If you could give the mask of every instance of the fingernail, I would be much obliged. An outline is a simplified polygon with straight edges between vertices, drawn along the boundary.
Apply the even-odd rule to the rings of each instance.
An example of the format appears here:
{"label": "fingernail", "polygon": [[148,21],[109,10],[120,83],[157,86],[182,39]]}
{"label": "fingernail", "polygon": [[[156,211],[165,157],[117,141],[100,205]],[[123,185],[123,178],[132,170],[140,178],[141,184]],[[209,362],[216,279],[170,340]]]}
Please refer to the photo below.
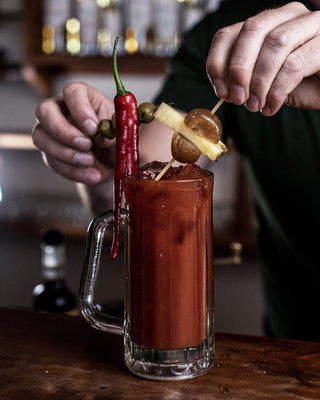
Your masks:
{"label": "fingernail", "polygon": [[240,105],[245,103],[246,97],[244,88],[238,85],[231,85],[230,89],[230,93],[229,97],[231,101],[232,101],[236,104]]}
{"label": "fingernail", "polygon": [[220,79],[216,79],[218,80],[214,80],[213,85],[214,90],[218,98],[227,98],[229,93],[228,88],[224,81]]}
{"label": "fingernail", "polygon": [[91,149],[92,143],[91,139],[86,137],[77,137],[73,139],[73,146],[79,150],[82,151],[87,151]]}
{"label": "fingernail", "polygon": [[267,103],[266,105],[261,111],[264,116],[269,116],[273,115],[273,112],[271,108]]}
{"label": "fingernail", "polygon": [[87,167],[92,165],[94,161],[93,158],[94,157],[90,154],[84,153],[75,153],[73,157],[73,163],[78,165],[81,166]]}
{"label": "fingernail", "polygon": [[86,172],[86,176],[87,184],[91,184],[93,185],[99,183],[99,182],[101,179],[101,174],[98,170],[94,169],[88,169]]}
{"label": "fingernail", "polygon": [[97,123],[91,119],[89,118],[83,122],[83,127],[86,133],[91,136],[95,134],[97,129]]}
{"label": "fingernail", "polygon": [[246,103],[246,108],[250,111],[255,112],[260,110],[260,103],[259,99],[255,94],[251,94],[247,102]]}

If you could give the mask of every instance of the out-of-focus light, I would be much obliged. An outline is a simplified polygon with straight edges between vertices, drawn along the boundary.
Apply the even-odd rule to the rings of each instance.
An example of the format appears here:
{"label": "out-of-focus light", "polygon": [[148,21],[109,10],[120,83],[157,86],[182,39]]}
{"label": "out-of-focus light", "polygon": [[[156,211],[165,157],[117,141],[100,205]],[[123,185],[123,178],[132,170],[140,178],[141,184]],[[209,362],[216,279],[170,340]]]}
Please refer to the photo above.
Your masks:
{"label": "out-of-focus light", "polygon": [[0,186],[0,203],[1,203],[3,199],[3,195],[1,185]]}
{"label": "out-of-focus light", "polygon": [[55,50],[55,30],[54,26],[47,24],[45,24],[42,29],[42,49],[46,54],[50,54],[54,52]]}
{"label": "out-of-focus light", "polygon": [[78,33],[80,30],[80,21],[78,19],[74,18],[71,18],[67,20],[66,24],[66,28],[69,33],[74,34]]}
{"label": "out-of-focus light", "polygon": [[66,39],[67,43],[66,46],[67,50],[69,53],[74,55],[79,53],[81,49],[80,32],[80,22],[78,19],[74,18],[70,18],[66,23]]}
{"label": "out-of-focus light", "polygon": [[105,8],[110,6],[111,1],[109,0],[96,0],[97,4],[100,8]]}
{"label": "out-of-focus light", "polygon": [[132,54],[136,53],[137,52],[139,48],[139,44],[135,37],[135,30],[131,28],[127,28],[126,31],[125,50],[126,48],[127,53]]}
{"label": "out-of-focus light", "polygon": [[100,47],[104,47],[107,45],[109,46],[111,43],[111,35],[109,31],[105,28],[100,28],[97,35],[97,40]]}
{"label": "out-of-focus light", "polygon": [[75,38],[68,40],[67,45],[67,49],[70,54],[78,54],[80,52],[81,48],[81,44],[79,39]]}

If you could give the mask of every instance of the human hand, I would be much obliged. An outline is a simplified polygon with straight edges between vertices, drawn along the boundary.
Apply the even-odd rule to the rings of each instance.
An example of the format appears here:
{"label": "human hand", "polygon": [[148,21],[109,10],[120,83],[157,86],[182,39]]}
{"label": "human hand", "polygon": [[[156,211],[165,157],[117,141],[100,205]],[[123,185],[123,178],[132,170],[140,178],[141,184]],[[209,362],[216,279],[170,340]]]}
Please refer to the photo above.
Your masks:
{"label": "human hand", "polygon": [[218,96],[236,104],[245,104],[249,111],[260,111],[267,116],[274,115],[283,104],[306,109],[320,109],[320,11],[311,12],[302,3],[292,2],[280,8],[265,11],[243,22],[223,28],[215,34],[207,59],[207,67],[208,75]]}
{"label": "human hand", "polygon": [[33,142],[41,151],[46,164],[59,174],[71,180],[89,185],[94,185],[106,181],[111,175],[112,160],[107,155],[113,153],[113,141],[105,140],[99,137],[95,137],[98,122],[102,119],[111,117],[114,111],[113,101],[107,98],[94,88],[82,83],[71,83],[64,88],[62,98],[56,99],[48,99],[41,103],[36,111],[36,116],[39,121],[34,128],[32,134]]}

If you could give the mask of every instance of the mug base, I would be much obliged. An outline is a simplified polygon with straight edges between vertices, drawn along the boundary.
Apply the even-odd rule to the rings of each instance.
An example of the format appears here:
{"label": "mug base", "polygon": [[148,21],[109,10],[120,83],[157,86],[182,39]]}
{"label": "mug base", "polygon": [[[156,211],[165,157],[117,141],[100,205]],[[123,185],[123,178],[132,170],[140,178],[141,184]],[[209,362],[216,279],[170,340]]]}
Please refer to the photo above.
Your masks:
{"label": "mug base", "polygon": [[145,379],[164,381],[172,381],[190,379],[206,374],[213,365],[215,356],[214,349],[214,341],[213,336],[208,336],[210,337],[198,346],[187,348],[175,349],[171,350],[153,349],[134,344],[129,338],[125,338],[125,352],[124,357],[127,368],[134,374]]}

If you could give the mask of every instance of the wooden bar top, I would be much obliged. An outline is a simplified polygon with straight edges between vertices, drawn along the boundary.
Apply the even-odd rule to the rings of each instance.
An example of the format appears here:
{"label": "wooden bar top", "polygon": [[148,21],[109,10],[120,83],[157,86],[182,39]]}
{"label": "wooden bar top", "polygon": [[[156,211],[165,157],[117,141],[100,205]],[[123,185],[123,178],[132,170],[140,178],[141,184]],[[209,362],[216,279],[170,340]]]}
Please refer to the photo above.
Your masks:
{"label": "wooden bar top", "polygon": [[224,399],[229,400],[257,400],[261,399],[276,400],[320,400],[320,343],[314,343],[225,334],[216,334],[216,363],[207,375],[195,379],[176,382],[160,382],[144,380],[134,376],[124,367],[123,356],[123,341],[121,337],[98,331],[92,328],[80,317],[0,308],[0,400],[63,400],[113,400],[117,399],[184,400]]}

